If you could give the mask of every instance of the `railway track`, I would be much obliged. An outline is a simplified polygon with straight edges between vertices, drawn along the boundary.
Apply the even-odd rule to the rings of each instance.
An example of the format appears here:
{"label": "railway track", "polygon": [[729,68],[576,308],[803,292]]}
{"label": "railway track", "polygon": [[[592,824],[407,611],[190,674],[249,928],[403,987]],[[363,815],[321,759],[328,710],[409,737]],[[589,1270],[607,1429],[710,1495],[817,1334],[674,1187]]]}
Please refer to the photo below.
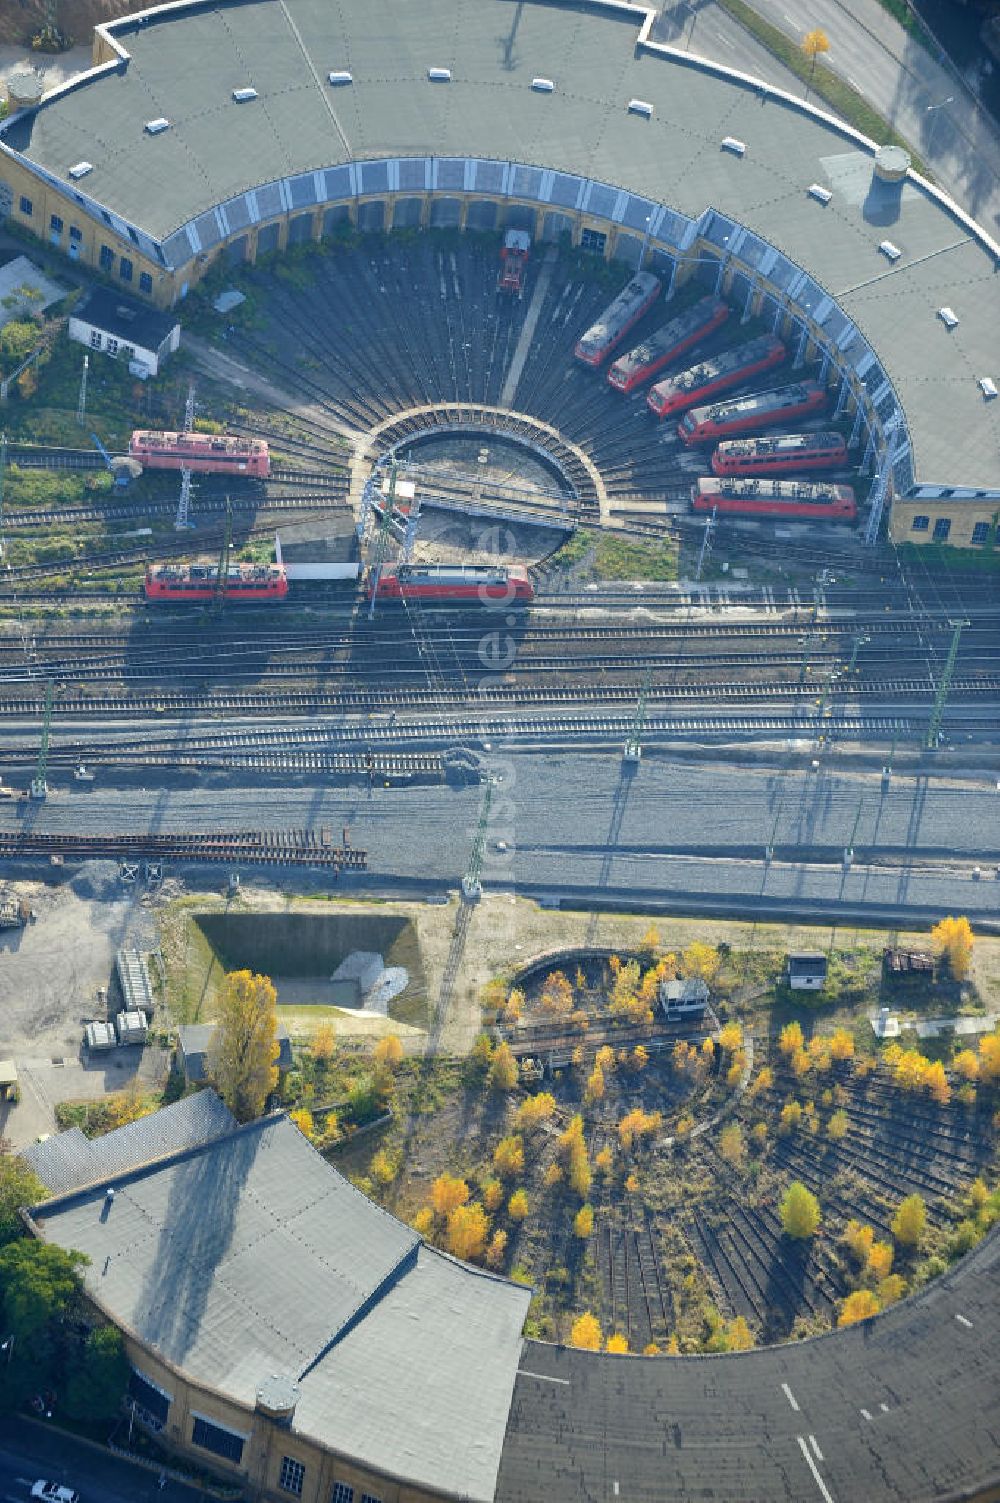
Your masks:
{"label": "railway track", "polygon": [[53,859],[148,859],[187,862],[241,862],[272,866],[318,867],[337,875],[342,871],[364,871],[367,866],[367,852],[359,848],[333,845],[328,829],[317,831],[245,831],[187,834],[49,834],[32,831],[0,832],[0,858],[10,860]]}

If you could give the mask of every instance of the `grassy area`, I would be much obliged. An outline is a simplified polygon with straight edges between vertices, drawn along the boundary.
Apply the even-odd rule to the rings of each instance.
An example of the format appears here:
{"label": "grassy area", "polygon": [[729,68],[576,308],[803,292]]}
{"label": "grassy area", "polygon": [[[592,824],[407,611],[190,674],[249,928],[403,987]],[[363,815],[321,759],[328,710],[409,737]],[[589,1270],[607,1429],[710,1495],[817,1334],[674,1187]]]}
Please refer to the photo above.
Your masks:
{"label": "grassy area", "polygon": [[878,143],[900,145],[910,152],[915,170],[929,177],[926,166],[917,156],[907,140],[896,132],[874,107],[855,89],[831,69],[820,62],[815,65],[803,52],[800,45],[775,26],[761,17],[743,0],[719,0],[720,5],[808,87],[811,93],[829,107],[850,125]]}
{"label": "grassy area", "polygon": [[578,528],[550,557],[548,561],[550,565],[567,571],[585,559],[595,544],[595,535],[586,529]]}
{"label": "grassy area", "polygon": [[676,543],[667,540],[636,543],[605,533],[597,539],[594,555],[594,573],[596,578],[607,580],[648,580],[669,581],[678,578],[678,556]]}
{"label": "grassy area", "polygon": [[1000,551],[993,547],[973,549],[955,547],[944,544],[916,544],[902,543],[897,550],[903,565],[919,563],[933,573],[952,571],[994,573],[1000,571]]}
{"label": "grassy area", "polygon": [[906,0],[878,0],[881,7],[915,40],[929,50],[932,50],[925,29]]}

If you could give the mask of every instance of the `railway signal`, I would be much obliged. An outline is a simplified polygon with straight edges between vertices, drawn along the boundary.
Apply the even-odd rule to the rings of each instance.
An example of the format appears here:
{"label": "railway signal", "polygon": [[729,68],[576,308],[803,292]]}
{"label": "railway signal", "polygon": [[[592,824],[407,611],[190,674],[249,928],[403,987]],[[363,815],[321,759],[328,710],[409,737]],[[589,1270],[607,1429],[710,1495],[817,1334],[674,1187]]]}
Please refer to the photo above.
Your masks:
{"label": "railway signal", "polygon": [[641,761],[642,740],[652,673],[651,669],[647,669],[643,678],[632,726],[624,747],[623,760],[628,764],[636,765]]}

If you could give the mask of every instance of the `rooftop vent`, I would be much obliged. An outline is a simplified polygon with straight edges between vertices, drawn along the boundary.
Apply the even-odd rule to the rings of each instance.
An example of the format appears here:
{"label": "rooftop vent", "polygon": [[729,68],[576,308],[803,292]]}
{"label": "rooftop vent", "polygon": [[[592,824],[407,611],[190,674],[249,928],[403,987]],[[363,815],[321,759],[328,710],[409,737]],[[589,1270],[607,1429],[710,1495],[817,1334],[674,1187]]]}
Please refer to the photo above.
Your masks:
{"label": "rooftop vent", "polygon": [[168,119],[161,117],[146,122],[144,128],[145,132],[151,135],[155,135],[167,130],[170,123]]}
{"label": "rooftop vent", "polygon": [[332,86],[348,85],[353,83],[353,77],[350,71],[343,70],[341,71],[332,71],[328,73],[328,81]]}
{"label": "rooftop vent", "polygon": [[555,87],[553,80],[543,77],[535,77],[532,81],[531,87],[534,91],[549,93],[553,92]]}
{"label": "rooftop vent", "polygon": [[428,68],[428,77],[429,81],[442,83],[451,81],[451,71],[449,68],[437,67]]}
{"label": "rooftop vent", "polygon": [[93,164],[84,160],[70,167],[69,172],[69,176],[75,180],[81,179],[93,170]]}
{"label": "rooftop vent", "polygon": [[258,96],[257,90],[251,87],[246,87],[232,90],[232,97],[235,102],[247,102],[256,99]]}
{"label": "rooftop vent", "polygon": [[730,152],[736,156],[743,157],[746,152],[746,143],[732,136],[726,136],[721,143],[721,149]]}
{"label": "rooftop vent", "polygon": [[958,325],[959,320],[953,309],[947,306],[937,309],[937,315],[942,321],[948,329],[952,329]]}
{"label": "rooftop vent", "polygon": [[637,114],[649,119],[653,113],[653,105],[646,101],[636,98],[632,98],[628,104],[628,112]]}
{"label": "rooftop vent", "polygon": [[993,378],[985,376],[978,379],[978,384],[985,399],[989,400],[995,398],[998,393],[998,388]]}
{"label": "rooftop vent", "polygon": [[892,242],[887,239],[880,243],[878,249],[890,262],[895,262],[901,257],[902,251]]}
{"label": "rooftop vent", "polygon": [[818,201],[823,204],[829,203],[833,195],[831,190],[819,184],[813,183],[807,190],[808,194]]}

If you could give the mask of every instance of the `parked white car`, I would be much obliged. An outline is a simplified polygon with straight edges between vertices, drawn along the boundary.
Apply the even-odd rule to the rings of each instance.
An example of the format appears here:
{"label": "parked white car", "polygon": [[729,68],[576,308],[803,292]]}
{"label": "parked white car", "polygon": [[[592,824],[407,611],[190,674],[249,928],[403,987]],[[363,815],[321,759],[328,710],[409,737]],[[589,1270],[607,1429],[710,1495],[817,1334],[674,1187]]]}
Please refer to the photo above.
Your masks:
{"label": "parked white car", "polygon": [[50,1481],[40,1479],[35,1482],[30,1490],[32,1498],[42,1499],[47,1503],[80,1503],[80,1497],[79,1493],[66,1486]]}

